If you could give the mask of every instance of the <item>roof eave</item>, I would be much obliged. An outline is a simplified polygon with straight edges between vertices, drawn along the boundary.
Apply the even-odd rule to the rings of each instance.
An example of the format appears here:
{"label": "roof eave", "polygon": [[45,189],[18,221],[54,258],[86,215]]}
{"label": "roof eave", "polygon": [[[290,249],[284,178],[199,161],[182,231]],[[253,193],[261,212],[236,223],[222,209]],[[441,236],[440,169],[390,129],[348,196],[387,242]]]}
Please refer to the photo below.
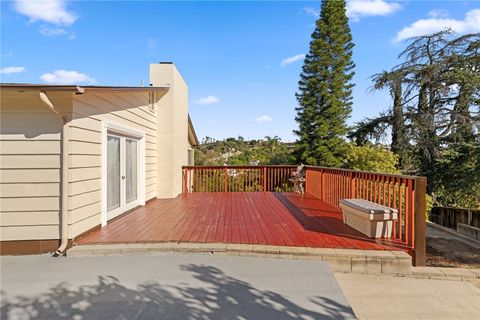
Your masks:
{"label": "roof eave", "polygon": [[11,91],[26,92],[32,91],[57,92],[72,92],[78,94],[82,94],[86,92],[144,92],[167,91],[169,90],[169,86],[153,87],[138,87],[116,86],[89,86],[67,85],[45,85],[23,84],[18,84],[2,83],[0,87],[1,90]]}
{"label": "roof eave", "polygon": [[189,135],[190,137],[190,131],[193,138],[193,142],[192,146],[197,146],[199,145],[199,141],[193,125],[193,123],[190,117],[190,115],[188,115],[188,118],[189,132],[190,130]]}

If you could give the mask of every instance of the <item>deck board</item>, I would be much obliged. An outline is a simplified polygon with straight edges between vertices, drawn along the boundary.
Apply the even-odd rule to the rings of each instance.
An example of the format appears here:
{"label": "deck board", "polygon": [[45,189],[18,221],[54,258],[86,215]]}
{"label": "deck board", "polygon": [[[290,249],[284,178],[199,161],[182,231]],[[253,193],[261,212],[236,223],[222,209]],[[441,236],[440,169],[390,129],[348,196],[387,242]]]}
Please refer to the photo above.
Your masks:
{"label": "deck board", "polygon": [[340,210],[308,194],[303,196],[292,193],[248,192],[224,192],[222,193],[198,193],[182,194],[173,199],[156,199],[133,211],[109,222],[106,227],[87,235],[76,241],[76,245],[99,243],[167,242],[232,243],[276,245],[348,249],[389,250],[401,249],[398,243],[388,240],[373,240],[344,224]]}

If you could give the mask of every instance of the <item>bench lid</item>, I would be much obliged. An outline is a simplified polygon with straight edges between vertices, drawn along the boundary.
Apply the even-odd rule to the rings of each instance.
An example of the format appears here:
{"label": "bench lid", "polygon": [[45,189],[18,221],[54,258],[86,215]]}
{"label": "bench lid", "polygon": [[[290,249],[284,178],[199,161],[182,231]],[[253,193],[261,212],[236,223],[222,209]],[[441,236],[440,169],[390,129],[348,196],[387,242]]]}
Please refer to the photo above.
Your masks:
{"label": "bench lid", "polygon": [[398,210],[369,201],[364,199],[357,198],[355,199],[344,199],[340,200],[340,204],[351,207],[355,209],[366,213],[377,214],[385,214],[398,213]]}

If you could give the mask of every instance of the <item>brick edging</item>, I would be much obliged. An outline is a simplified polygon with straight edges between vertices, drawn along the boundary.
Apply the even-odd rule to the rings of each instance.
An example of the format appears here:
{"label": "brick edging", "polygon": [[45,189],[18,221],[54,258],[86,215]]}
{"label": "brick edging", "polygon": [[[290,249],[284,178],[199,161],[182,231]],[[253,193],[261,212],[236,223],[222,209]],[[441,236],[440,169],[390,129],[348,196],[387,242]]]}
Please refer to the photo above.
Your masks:
{"label": "brick edging", "polygon": [[411,277],[418,278],[428,279],[447,280],[468,281],[480,279],[480,269],[453,268],[437,267],[412,267],[412,272]]}
{"label": "brick edging", "polygon": [[140,243],[118,244],[80,245],[69,249],[66,254],[71,257],[80,256],[137,254],[172,253],[205,253],[217,255],[247,256],[273,258],[316,260],[328,262],[333,272],[349,272],[375,274],[410,275],[412,266],[412,257],[402,251],[353,250],[349,249],[339,249],[281,246],[213,243],[180,243]]}

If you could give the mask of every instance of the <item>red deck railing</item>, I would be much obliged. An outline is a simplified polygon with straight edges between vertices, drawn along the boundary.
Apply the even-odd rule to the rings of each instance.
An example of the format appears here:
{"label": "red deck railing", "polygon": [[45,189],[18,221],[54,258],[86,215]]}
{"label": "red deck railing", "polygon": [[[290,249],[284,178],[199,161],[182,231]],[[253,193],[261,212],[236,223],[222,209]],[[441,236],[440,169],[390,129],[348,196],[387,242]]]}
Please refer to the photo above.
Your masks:
{"label": "red deck railing", "polygon": [[416,265],[425,265],[425,205],[426,181],[425,177],[395,175],[350,170],[319,167],[307,167],[306,174],[306,191],[320,199],[334,206],[339,208],[339,200],[347,198],[361,198],[393,208],[398,209],[398,220],[394,223],[392,237],[413,250]]}
{"label": "red deck railing", "polygon": [[[426,178],[422,177],[385,174],[342,169],[307,166],[305,188],[308,193],[333,206],[338,208],[340,199],[351,198],[361,198],[390,207],[398,210],[399,218],[394,224],[392,238],[401,243],[413,252],[415,264],[419,266],[425,264],[425,206]],[[185,166],[183,170],[183,192],[253,192],[257,191],[272,192],[279,192],[292,191],[293,187],[289,179],[296,166]]]}
{"label": "red deck railing", "polygon": [[292,186],[289,180],[291,174],[296,168],[296,166],[187,166],[183,168],[183,192],[256,192],[260,191],[269,192],[283,192],[292,191]]}

